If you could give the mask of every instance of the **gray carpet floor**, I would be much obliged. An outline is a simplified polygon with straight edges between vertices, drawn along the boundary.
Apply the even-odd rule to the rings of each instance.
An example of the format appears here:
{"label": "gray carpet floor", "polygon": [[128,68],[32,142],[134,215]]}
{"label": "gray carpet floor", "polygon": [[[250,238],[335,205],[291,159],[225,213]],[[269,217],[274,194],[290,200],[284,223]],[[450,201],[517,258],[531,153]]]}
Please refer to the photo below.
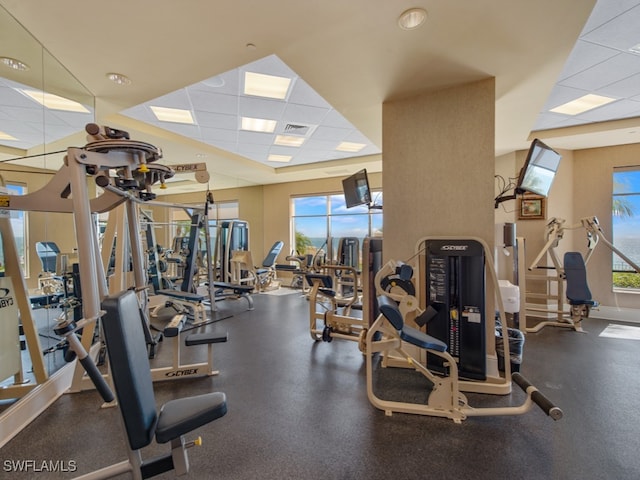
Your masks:
{"label": "gray carpet floor", "polygon": [[[191,478],[198,479],[488,479],[640,479],[640,418],[634,404],[640,396],[640,360],[638,340],[599,337],[609,322],[592,319],[583,322],[586,334],[550,327],[526,336],[522,373],[564,410],[564,418],[555,423],[538,408],[520,416],[472,417],[457,425],[449,419],[403,414],[386,415],[369,404],[366,393],[364,359],[355,342],[336,340],[330,343],[314,342],[308,332],[308,302],[299,295],[254,295],[255,310],[247,311],[245,301],[226,301],[218,305],[233,316],[205,327],[210,330],[229,333],[229,342],[215,346],[214,358],[220,376],[154,383],[158,404],[173,398],[212,391],[226,392],[229,410],[226,416],[198,430],[204,445],[190,450]],[[96,391],[64,395],[0,450],[0,478],[9,480],[36,479],[66,479],[126,459],[125,443],[116,408],[103,409]],[[379,395],[399,396],[421,391],[425,383],[420,375],[401,369],[376,370]],[[73,466],[74,472],[19,472],[9,467],[17,460],[51,461]],[[520,404],[524,396],[516,387],[511,395],[497,397],[468,394],[471,405]],[[184,347],[184,361],[203,361],[206,348]],[[154,365],[170,363],[171,344],[161,344]],[[166,452],[168,446],[152,444],[145,452],[145,458]],[[155,478],[173,478],[172,472]]]}

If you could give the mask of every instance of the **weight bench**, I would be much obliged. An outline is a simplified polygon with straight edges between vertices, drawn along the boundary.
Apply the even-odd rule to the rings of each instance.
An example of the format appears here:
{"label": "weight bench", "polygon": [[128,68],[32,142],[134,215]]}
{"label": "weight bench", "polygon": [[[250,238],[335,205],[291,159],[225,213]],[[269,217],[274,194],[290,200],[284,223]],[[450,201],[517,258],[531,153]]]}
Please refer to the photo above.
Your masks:
{"label": "weight bench", "polygon": [[[190,470],[186,448],[200,444],[199,440],[186,442],[184,436],[192,431],[225,415],[227,411],[226,395],[220,391],[172,400],[164,404],[159,411],[157,410],[138,301],[133,291],[129,290],[107,298],[103,302],[104,315],[102,323],[110,365],[110,371],[129,446],[128,460],[95,471],[78,478],[83,480],[109,478],[130,471],[135,479],[149,478],[174,469],[177,476],[185,474]],[[142,460],[141,450],[151,444],[154,438],[158,444],[170,443],[172,452],[146,461]]]}
{"label": "weight bench", "polygon": [[172,339],[173,343],[173,358],[172,365],[163,367],[154,367],[152,370],[152,377],[153,381],[157,381],[196,377],[205,375],[209,376],[218,375],[220,371],[214,370],[213,357],[213,344],[227,342],[228,338],[228,333],[218,334],[211,332],[195,333],[186,335],[184,342],[187,347],[199,345],[207,345],[207,361],[198,363],[186,364],[181,364],[181,346],[180,335],[186,323],[186,314],[176,314],[165,326],[163,330],[163,336]]}
{"label": "weight bench", "polygon": [[206,313],[203,303],[206,297],[194,293],[168,289],[163,289],[156,292],[157,295],[162,295],[170,299],[166,302],[160,303],[151,309],[150,315],[156,317],[159,310],[163,307],[175,305],[179,313],[187,312],[193,316],[193,325],[199,325],[207,322]]}
{"label": "weight bench", "polygon": [[248,310],[253,310],[254,306],[253,299],[250,294],[254,291],[254,286],[250,285],[242,285],[225,282],[214,282],[213,285],[216,288],[215,297],[221,299],[232,297],[239,298],[245,298],[248,303]]}
{"label": "weight bench", "polygon": [[591,308],[597,307],[599,303],[592,299],[592,295],[588,286],[585,262],[580,252],[566,252],[564,256],[564,269],[566,281],[566,295],[571,311],[571,323],[576,331],[583,332],[581,323],[584,318],[588,318]]}

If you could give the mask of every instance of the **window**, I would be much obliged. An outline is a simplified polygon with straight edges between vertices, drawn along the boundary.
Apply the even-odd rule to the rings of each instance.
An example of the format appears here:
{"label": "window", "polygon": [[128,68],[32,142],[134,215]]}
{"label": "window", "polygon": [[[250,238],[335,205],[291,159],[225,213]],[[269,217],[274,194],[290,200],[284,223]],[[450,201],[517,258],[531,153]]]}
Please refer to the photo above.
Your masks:
{"label": "window", "polygon": [[[11,225],[16,244],[19,260],[19,264],[24,275],[28,275],[28,259],[26,253],[26,248],[28,239],[27,232],[27,217],[25,211],[10,210],[9,213]],[[6,183],[6,192],[11,195],[23,195],[27,193],[27,189],[25,185],[17,184],[12,184]],[[0,272],[5,272],[5,258],[2,243],[0,241]]]}
{"label": "window", "polygon": [[[640,167],[616,168],[613,174],[612,221],[612,242],[616,248],[635,263],[640,265]],[[612,256],[613,285],[614,289],[635,290],[640,291],[640,275],[626,262],[614,252]]]}
{"label": "window", "polygon": [[[367,206],[363,205],[347,209],[344,195],[340,194],[330,195],[296,197],[292,198],[291,213],[291,222],[292,240],[297,254],[313,254],[322,249],[331,258],[336,258],[339,238],[348,237],[355,237],[359,239],[361,250],[363,241],[366,236],[382,234],[382,210],[369,210]],[[376,191],[371,193],[376,199],[376,204],[382,204],[382,192]],[[328,237],[332,239],[330,245],[326,245]]]}

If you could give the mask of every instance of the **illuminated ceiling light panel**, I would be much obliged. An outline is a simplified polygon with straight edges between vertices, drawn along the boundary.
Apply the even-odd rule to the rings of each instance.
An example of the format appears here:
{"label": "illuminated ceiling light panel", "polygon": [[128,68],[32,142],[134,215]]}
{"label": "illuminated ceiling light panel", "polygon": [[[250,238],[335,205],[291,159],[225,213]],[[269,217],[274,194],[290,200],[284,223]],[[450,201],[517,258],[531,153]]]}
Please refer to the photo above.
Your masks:
{"label": "illuminated ceiling light panel", "polygon": [[0,140],[16,140],[18,139],[4,132],[0,131]]}
{"label": "illuminated ceiling light panel", "polygon": [[187,124],[195,124],[192,114],[189,110],[169,108],[164,107],[150,106],[150,108],[156,117],[160,121]]}
{"label": "illuminated ceiling light panel", "polygon": [[363,149],[366,145],[367,144],[348,142],[341,142],[336,148],[336,150],[344,152],[348,152],[353,153],[358,152]]}
{"label": "illuminated ceiling light panel", "polygon": [[244,94],[277,99],[285,99],[291,82],[290,78],[268,75],[250,72],[245,72],[244,85]]}
{"label": "illuminated ceiling light panel", "polygon": [[282,146],[295,147],[300,147],[304,143],[305,139],[304,137],[293,136],[281,135],[277,135],[274,144]]}
{"label": "illuminated ceiling light panel", "polygon": [[282,155],[270,154],[268,157],[268,161],[277,162],[287,163],[288,162],[292,159],[292,156],[286,155]]}
{"label": "illuminated ceiling light panel", "polygon": [[57,110],[81,113],[89,113],[89,110],[81,104],[72,100],[52,94],[35,90],[19,89],[19,91],[33,100],[47,108]]}
{"label": "illuminated ceiling light panel", "polygon": [[551,112],[569,115],[576,115],[615,101],[617,99],[593,94],[588,94],[584,96],[567,103],[558,106],[550,110]]}
{"label": "illuminated ceiling light panel", "polygon": [[273,133],[277,124],[277,121],[273,120],[255,118],[247,117],[242,117],[241,122],[241,129],[244,130],[258,132],[269,133]]}

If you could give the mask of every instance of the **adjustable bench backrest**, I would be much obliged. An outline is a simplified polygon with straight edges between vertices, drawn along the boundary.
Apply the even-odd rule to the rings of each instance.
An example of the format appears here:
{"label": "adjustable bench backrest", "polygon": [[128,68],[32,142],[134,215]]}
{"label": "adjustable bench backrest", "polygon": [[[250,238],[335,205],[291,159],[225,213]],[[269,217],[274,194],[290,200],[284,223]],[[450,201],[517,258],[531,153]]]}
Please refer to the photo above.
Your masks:
{"label": "adjustable bench backrest", "polygon": [[111,297],[106,298],[103,303],[105,314],[102,319],[105,338],[108,349],[112,377],[131,449],[137,450],[150,444],[153,438],[158,417],[156,407],[150,366],[147,354],[146,344],[138,301],[134,291],[128,290]]}
{"label": "adjustable bench backrest", "polygon": [[566,280],[566,295],[570,302],[578,304],[582,303],[586,303],[592,300],[591,293],[587,281],[586,268],[583,257],[580,252],[566,252],[564,256],[564,268]]}
{"label": "adjustable bench backrest", "polygon": [[281,251],[285,243],[281,241],[277,241],[271,248],[268,254],[265,258],[262,263],[262,267],[269,268],[275,266],[277,258]]}

